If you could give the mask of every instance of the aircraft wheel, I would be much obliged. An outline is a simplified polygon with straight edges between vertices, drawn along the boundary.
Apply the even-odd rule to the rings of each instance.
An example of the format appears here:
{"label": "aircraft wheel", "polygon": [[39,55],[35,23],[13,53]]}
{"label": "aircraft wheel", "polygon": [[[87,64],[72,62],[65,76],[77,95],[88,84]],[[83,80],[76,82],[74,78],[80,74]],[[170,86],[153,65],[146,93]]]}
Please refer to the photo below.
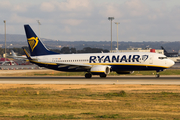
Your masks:
{"label": "aircraft wheel", "polygon": [[106,78],[107,75],[106,74],[102,74],[101,73],[100,78]]}
{"label": "aircraft wheel", "polygon": [[88,73],[86,73],[85,76],[85,78],[91,78],[92,76],[92,74]]}
{"label": "aircraft wheel", "polygon": [[159,78],[161,76],[158,74],[156,74],[156,78]]}

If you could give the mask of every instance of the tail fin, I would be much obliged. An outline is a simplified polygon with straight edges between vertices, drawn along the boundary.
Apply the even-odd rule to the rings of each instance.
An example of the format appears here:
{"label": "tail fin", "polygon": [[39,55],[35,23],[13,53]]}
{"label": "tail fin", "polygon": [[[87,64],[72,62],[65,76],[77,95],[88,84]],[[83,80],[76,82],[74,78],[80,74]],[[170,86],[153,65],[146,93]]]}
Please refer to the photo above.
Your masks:
{"label": "tail fin", "polygon": [[37,36],[34,32],[29,25],[24,25],[24,27],[26,34],[27,39],[30,51],[31,56],[35,56],[46,55],[54,54],[58,54],[60,53],[56,53],[51,51],[46,48],[46,47]]}
{"label": "tail fin", "polygon": [[168,53],[162,45],[161,47],[163,51],[164,49],[164,53],[167,54]]}
{"label": "tail fin", "polygon": [[12,57],[17,57],[16,53],[12,50],[11,49]]}

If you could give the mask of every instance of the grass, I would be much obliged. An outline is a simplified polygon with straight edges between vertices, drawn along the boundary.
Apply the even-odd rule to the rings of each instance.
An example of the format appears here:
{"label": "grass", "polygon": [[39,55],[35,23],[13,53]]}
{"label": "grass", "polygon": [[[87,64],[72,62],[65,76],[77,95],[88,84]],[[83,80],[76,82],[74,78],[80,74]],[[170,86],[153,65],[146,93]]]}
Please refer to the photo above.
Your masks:
{"label": "grass", "polygon": [[125,97],[126,95],[125,91],[121,90],[123,91],[112,93],[107,93],[103,95],[106,97],[114,97],[112,96],[121,97]]}
{"label": "grass", "polygon": [[[85,74],[85,72],[59,72],[55,71],[57,72],[50,72],[52,73],[46,72],[48,73],[36,73],[33,75],[38,76],[84,76]],[[162,72],[160,72],[160,75],[180,75],[180,69],[168,69]],[[124,74],[127,75],[155,75],[156,73],[156,71],[134,71],[134,73],[132,74]],[[116,72],[112,72],[107,76],[114,76],[125,75],[123,74],[117,74]]]}
{"label": "grass", "polygon": [[[55,90],[48,88],[40,88],[24,87],[5,89],[0,89],[0,119],[17,120],[15,119],[26,120],[56,120],[63,119],[61,120],[75,119],[82,120],[86,119],[91,120],[110,120],[114,119],[119,120],[123,119],[129,120],[133,119],[138,120],[180,120],[180,93],[175,89],[165,89],[170,86],[161,86],[163,90],[154,88],[153,91],[141,89],[138,91],[131,90],[127,90],[127,87],[131,89],[135,87],[130,86],[124,87],[120,90],[116,85],[112,85],[113,90],[103,90],[99,87],[99,91],[95,90],[92,88],[83,88],[77,89],[71,88],[60,90]],[[149,85],[143,85],[144,88],[149,87]],[[177,88],[180,86],[176,86]]]}
{"label": "grass", "polygon": [[[158,73],[161,75],[180,75],[180,69],[168,69],[166,70]],[[130,75],[153,75],[157,73],[154,71],[136,71],[132,74]]]}
{"label": "grass", "polygon": [[[77,116],[77,118],[73,116],[75,115],[64,115],[66,114],[58,115],[54,115],[56,114],[50,115],[43,114],[41,115],[34,115],[30,116],[32,115],[28,116],[30,115],[17,116],[13,116],[10,118],[14,119],[20,119],[35,120],[48,120],[57,119],[55,120],[64,119],[79,119]],[[4,118],[9,118],[8,116],[4,116]]]}
{"label": "grass", "polygon": [[[26,70],[28,71],[24,70],[25,71],[17,70],[2,70],[1,75],[2,76],[84,76],[85,74],[85,72],[66,72],[51,70]],[[127,75],[125,76],[136,75],[155,75],[156,73],[156,71],[134,71],[134,73],[132,74],[117,74],[116,72],[112,72],[107,76],[122,76]],[[162,72],[159,72],[161,76],[162,75],[180,75],[180,69],[168,69]]]}
{"label": "grass", "polygon": [[119,114],[113,114],[109,115],[100,115],[94,117],[98,118],[119,118]]}
{"label": "grass", "polygon": [[33,75],[38,76],[84,76],[85,74],[85,72],[59,72],[55,71],[57,72],[47,73],[49,72],[45,73],[36,73]]}

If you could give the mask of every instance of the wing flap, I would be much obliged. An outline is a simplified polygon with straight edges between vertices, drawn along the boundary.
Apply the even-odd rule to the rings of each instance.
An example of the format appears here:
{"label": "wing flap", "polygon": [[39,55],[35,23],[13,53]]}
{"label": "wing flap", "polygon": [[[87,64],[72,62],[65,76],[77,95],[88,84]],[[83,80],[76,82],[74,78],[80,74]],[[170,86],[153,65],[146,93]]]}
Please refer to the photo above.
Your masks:
{"label": "wing flap", "polygon": [[91,65],[81,64],[67,63],[59,63],[59,62],[55,64],[59,65],[58,68],[66,67],[70,67],[67,69],[75,69],[73,68],[79,69],[80,68],[85,69],[89,69],[93,66]]}
{"label": "wing flap", "polygon": [[58,68],[68,67],[68,69],[76,69],[74,68],[79,69],[89,69],[93,66],[92,65],[82,64],[68,63],[54,62],[48,62],[48,63],[44,61],[38,61],[30,60],[33,61],[35,63],[37,63],[49,65],[58,65]]}

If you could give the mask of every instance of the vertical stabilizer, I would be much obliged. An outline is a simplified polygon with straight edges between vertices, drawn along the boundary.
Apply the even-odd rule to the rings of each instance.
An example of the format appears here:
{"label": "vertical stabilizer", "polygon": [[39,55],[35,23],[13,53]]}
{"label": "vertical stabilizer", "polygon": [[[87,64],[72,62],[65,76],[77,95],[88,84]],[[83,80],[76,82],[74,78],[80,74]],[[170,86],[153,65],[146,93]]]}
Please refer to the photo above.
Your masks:
{"label": "vertical stabilizer", "polygon": [[26,34],[27,40],[29,47],[31,56],[36,56],[45,55],[56,54],[60,54],[58,53],[54,53],[56,52],[49,51],[39,38],[37,36],[34,32],[29,25],[24,25],[25,32]]}
{"label": "vertical stabilizer", "polygon": [[12,57],[17,57],[16,53],[12,50],[11,49]]}
{"label": "vertical stabilizer", "polygon": [[162,45],[161,47],[164,51],[165,55],[166,54],[168,53]]}

